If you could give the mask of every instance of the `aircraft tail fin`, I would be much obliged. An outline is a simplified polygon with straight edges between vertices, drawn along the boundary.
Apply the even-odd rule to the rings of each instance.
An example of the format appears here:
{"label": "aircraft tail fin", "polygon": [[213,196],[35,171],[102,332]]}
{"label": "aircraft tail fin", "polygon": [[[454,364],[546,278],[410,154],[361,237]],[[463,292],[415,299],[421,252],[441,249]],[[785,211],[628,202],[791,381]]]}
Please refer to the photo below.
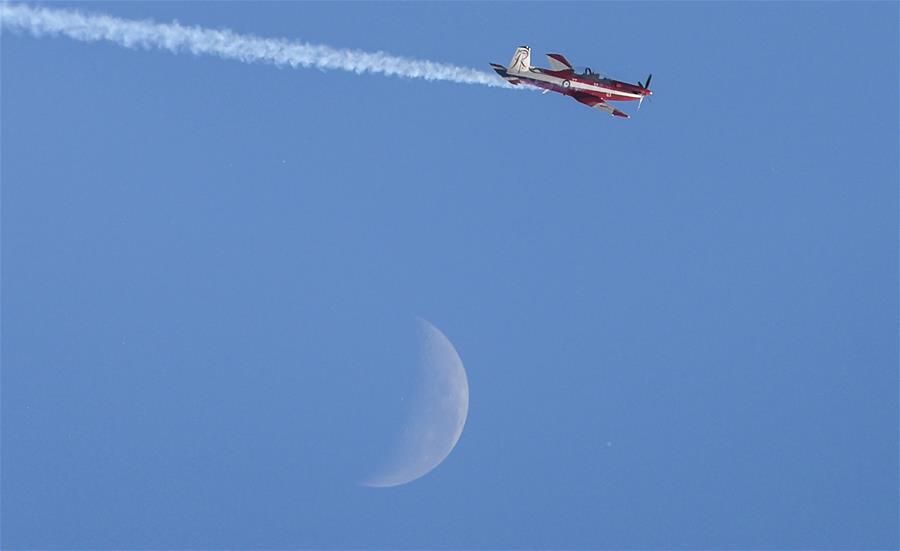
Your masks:
{"label": "aircraft tail fin", "polygon": [[511,73],[523,73],[528,72],[531,68],[531,49],[527,46],[522,46],[517,48],[507,70]]}
{"label": "aircraft tail fin", "polygon": [[546,55],[550,64],[550,68],[555,71],[560,71],[573,70],[572,64],[561,54],[550,53]]}

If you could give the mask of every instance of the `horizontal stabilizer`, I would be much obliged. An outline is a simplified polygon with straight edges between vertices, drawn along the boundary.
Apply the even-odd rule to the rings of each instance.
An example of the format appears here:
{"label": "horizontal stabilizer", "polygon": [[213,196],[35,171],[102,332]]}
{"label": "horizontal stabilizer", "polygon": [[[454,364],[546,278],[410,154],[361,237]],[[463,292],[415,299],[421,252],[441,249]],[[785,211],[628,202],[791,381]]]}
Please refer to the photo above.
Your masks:
{"label": "horizontal stabilizer", "polygon": [[573,70],[573,65],[561,54],[555,54],[551,53],[546,55],[550,64],[550,68],[555,71],[560,71]]}
{"label": "horizontal stabilizer", "polygon": [[498,75],[505,79],[513,85],[517,85],[521,82],[520,79],[510,76],[506,68],[499,64],[491,63],[491,66]]}

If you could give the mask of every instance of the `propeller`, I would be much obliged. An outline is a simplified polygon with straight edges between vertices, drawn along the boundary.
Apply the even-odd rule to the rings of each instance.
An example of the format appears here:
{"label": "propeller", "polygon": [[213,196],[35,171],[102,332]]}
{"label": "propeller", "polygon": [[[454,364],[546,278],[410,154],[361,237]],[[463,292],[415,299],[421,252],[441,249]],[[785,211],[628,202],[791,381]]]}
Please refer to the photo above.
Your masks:
{"label": "propeller", "polygon": [[[645,84],[640,81],[638,81],[638,85],[642,88],[646,90],[648,90],[652,79],[652,74],[649,74]],[[643,100],[645,96],[641,96],[639,100],[638,110],[641,107]]]}

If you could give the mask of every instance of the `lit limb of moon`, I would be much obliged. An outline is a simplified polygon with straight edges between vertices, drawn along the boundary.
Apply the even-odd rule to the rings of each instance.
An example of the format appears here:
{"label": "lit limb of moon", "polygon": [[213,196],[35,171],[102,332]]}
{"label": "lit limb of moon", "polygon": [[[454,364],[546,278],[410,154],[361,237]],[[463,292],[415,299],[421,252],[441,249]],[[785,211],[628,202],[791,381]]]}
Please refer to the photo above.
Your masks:
{"label": "lit limb of moon", "polygon": [[420,385],[411,401],[409,419],[404,428],[388,462],[373,475],[362,482],[364,486],[380,488],[402,485],[422,477],[442,463],[454,448],[462,433],[467,416],[469,397],[467,377],[462,362],[453,346],[446,336],[426,320],[418,319],[420,341],[422,377]]}

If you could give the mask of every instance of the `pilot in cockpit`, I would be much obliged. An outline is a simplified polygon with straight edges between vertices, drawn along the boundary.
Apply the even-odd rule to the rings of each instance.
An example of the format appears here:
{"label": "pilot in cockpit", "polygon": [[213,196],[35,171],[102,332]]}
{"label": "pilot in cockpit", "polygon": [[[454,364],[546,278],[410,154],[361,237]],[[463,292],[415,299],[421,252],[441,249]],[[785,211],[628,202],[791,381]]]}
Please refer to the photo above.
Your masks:
{"label": "pilot in cockpit", "polygon": [[590,79],[599,80],[603,78],[600,74],[593,72],[590,67],[578,68],[581,69],[581,76],[585,77]]}

